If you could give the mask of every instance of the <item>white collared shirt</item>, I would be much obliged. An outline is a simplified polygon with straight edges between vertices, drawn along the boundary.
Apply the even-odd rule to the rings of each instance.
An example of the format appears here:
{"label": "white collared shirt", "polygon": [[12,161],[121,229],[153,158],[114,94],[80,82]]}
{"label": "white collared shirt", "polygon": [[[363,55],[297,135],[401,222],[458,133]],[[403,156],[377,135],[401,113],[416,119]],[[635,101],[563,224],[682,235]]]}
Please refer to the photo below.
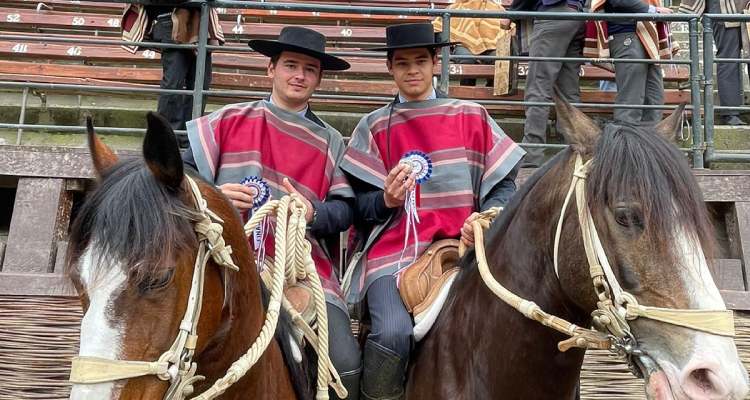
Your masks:
{"label": "white collared shirt", "polygon": [[[438,98],[437,97],[437,93],[433,86],[431,94],[426,98],[423,100],[430,100]],[[404,103],[409,102],[401,95],[400,91],[398,97],[400,103]]]}

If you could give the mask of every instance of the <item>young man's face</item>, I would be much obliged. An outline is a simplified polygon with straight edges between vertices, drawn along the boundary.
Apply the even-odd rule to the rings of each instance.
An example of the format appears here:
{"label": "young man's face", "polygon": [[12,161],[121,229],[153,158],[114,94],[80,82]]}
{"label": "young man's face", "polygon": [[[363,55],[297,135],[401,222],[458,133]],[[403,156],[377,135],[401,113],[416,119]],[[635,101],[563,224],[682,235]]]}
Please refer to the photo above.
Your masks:
{"label": "young man's face", "polygon": [[408,100],[423,100],[432,92],[432,80],[434,67],[437,62],[437,57],[432,55],[428,49],[424,48],[415,48],[413,49],[402,49],[394,51],[392,59],[387,61],[387,65],[389,72],[392,76],[402,96]]}
{"label": "young man's face", "polygon": [[273,82],[272,94],[283,102],[282,106],[286,106],[297,107],[308,102],[314,91],[320,84],[322,75],[321,64],[319,60],[313,57],[298,53],[285,51],[280,54],[277,64],[270,63],[268,69],[268,76],[272,78]]}

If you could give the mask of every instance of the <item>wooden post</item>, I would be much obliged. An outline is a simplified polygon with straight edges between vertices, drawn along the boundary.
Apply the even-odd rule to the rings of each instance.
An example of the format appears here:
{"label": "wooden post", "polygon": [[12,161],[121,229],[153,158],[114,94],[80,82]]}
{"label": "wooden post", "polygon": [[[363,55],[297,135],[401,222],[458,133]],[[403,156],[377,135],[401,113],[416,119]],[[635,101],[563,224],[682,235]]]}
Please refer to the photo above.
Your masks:
{"label": "wooden post", "polygon": [[2,273],[53,273],[56,256],[57,242],[66,235],[69,222],[72,203],[71,195],[65,189],[65,179],[29,178],[20,178],[18,185],[2,269]]}
{"label": "wooden post", "polygon": [[[493,95],[498,96],[510,95],[514,94],[517,86],[517,61],[507,60],[495,60],[494,85]],[[512,39],[514,30],[502,30],[497,39],[496,46],[496,56],[508,56],[512,54]]]}
{"label": "wooden post", "polygon": [[740,259],[742,263],[742,271],[744,290],[748,290],[748,278],[750,266],[750,202],[742,201],[734,202],[734,212],[729,212],[726,221],[729,238],[731,257]]}

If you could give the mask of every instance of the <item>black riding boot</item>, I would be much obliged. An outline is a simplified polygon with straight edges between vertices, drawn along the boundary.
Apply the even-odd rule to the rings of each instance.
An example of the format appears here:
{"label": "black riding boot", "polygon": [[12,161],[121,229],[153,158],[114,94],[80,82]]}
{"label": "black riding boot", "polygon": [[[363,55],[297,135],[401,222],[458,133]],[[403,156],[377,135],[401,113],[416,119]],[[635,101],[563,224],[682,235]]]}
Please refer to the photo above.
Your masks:
{"label": "black riding boot", "polygon": [[366,340],[363,355],[364,362],[361,395],[362,400],[398,400],[403,398],[407,360],[401,358],[394,352],[370,340]]}
{"label": "black riding boot", "polygon": [[[361,374],[362,368],[361,367],[353,371],[343,372],[339,373],[340,380],[342,384],[348,393],[347,400],[358,400],[360,397],[360,384]],[[329,398],[336,400],[340,399],[336,394],[334,390],[330,389],[329,392]]]}

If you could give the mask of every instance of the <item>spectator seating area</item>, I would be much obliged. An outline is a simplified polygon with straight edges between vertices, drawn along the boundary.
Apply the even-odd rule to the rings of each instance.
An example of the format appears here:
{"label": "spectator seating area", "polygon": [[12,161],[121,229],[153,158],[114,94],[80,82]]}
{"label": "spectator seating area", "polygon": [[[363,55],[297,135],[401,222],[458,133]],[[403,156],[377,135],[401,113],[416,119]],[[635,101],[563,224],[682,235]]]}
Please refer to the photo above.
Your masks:
{"label": "spectator seating area", "polygon": [[[102,45],[47,42],[41,36],[68,37],[84,39],[119,39],[122,4],[67,0],[6,0],[0,6],[0,80],[130,87],[157,87],[161,77],[160,53],[148,49],[132,54],[113,44]],[[229,47],[245,47],[249,38],[275,38],[285,24],[299,24],[318,30],[327,36],[332,51],[355,51],[384,42],[384,26],[392,23],[428,21],[427,17],[403,15],[373,15],[353,13],[345,14],[268,10],[220,9],[221,19]],[[360,57],[347,57],[353,66],[350,70],[328,75],[318,93],[355,95],[351,100],[315,100],[319,109],[368,111],[383,103],[364,97],[369,96],[387,97],[394,94],[394,87],[389,81],[384,58]],[[232,52],[227,49],[213,53],[214,71],[212,89],[233,89],[269,91],[271,81],[265,76],[268,59],[254,52]],[[476,100],[523,100],[522,89],[509,96],[493,96],[492,88],[459,86],[460,78],[492,78],[495,66],[451,64],[450,96]],[[613,103],[615,93],[598,91],[599,80],[614,80],[613,74],[600,68],[587,65],[582,67],[582,101]],[[666,101],[669,105],[690,100],[689,90],[679,89],[689,79],[687,66],[665,66]],[[365,6],[425,7],[438,8],[448,5],[450,0],[316,0],[311,3]],[[523,114],[523,107],[519,105],[488,105],[491,112],[501,114]],[[8,35],[40,37],[38,41],[11,40]],[[220,99],[212,98],[211,103],[237,102],[237,98]],[[522,63],[519,68],[519,77],[523,79],[527,67]]]}

